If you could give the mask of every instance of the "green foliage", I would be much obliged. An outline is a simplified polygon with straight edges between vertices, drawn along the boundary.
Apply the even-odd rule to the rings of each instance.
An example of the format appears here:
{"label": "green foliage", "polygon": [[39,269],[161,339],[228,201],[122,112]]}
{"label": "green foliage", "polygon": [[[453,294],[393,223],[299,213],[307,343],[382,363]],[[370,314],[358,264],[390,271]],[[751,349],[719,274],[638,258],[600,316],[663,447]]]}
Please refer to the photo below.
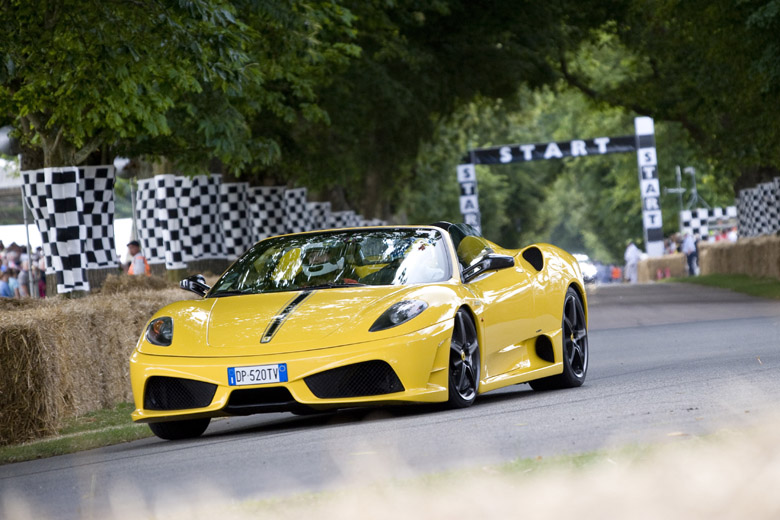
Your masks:
{"label": "green foliage", "polygon": [[[616,106],[622,106],[664,120],[680,122],[697,146],[699,155],[718,179],[708,178],[707,182],[722,192],[727,185],[746,187],[779,174],[780,154],[776,145],[780,135],[777,123],[780,109],[775,101],[780,88],[780,47],[777,36],[780,25],[780,12],[777,1],[745,1],[737,2],[694,0],[682,2],[678,0],[652,0],[644,2],[631,2],[595,35],[593,46],[570,50],[561,63],[561,72],[570,84],[575,85],[592,98]],[[622,55],[620,71],[614,68],[615,60],[603,60],[608,55]]]}

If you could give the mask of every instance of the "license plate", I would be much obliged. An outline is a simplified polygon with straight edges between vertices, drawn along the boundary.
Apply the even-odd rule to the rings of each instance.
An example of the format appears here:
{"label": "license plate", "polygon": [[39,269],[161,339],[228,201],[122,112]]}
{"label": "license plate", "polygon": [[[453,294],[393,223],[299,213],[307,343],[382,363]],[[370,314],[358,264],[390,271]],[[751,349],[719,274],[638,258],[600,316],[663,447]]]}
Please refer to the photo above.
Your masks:
{"label": "license plate", "polygon": [[236,367],[228,367],[228,381],[230,386],[255,385],[284,382],[288,382],[287,367],[285,362],[280,364]]}

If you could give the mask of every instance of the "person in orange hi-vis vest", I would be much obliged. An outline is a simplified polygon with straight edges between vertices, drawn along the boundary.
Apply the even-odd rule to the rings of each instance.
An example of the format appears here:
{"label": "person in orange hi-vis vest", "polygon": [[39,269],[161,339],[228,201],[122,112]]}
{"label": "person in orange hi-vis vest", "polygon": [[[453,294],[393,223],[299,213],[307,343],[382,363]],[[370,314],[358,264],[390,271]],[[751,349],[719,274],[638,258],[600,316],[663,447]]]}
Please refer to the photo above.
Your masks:
{"label": "person in orange hi-vis vest", "polygon": [[127,244],[129,254],[132,258],[128,271],[128,275],[143,275],[150,276],[151,274],[150,267],[146,258],[140,251],[140,243],[136,239]]}

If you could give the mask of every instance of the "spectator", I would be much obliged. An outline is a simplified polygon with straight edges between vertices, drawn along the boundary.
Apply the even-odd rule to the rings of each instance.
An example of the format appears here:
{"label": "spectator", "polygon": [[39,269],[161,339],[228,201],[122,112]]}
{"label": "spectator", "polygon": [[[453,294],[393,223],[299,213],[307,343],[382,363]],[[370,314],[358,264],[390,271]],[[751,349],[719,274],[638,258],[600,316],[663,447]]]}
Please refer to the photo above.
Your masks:
{"label": "spectator", "polygon": [[142,275],[151,276],[150,267],[146,258],[140,251],[140,244],[138,241],[134,240],[127,244],[128,252],[132,258],[128,271],[128,275]]}
{"label": "spectator", "polygon": [[36,267],[39,298],[46,298],[46,264],[45,255],[41,254],[38,259]]}
{"label": "spectator", "polygon": [[641,253],[640,251],[633,241],[630,241],[627,247],[624,255],[624,259],[626,263],[625,270],[625,279],[631,283],[637,283],[638,279],[638,263],[641,257]]}
{"label": "spectator", "polygon": [[20,298],[25,298],[30,296],[29,285],[30,280],[29,265],[29,261],[24,259],[18,278],[19,287],[18,289]]}
{"label": "spectator", "polygon": [[8,284],[9,278],[9,271],[7,270],[0,274],[0,297],[7,298],[13,298],[14,294],[10,287],[9,282]]}
{"label": "spectator", "polygon": [[11,291],[13,298],[19,298],[19,294],[18,269],[14,268],[8,268],[8,274],[9,276],[7,281]]}
{"label": "spectator", "polygon": [[698,258],[697,247],[694,238],[690,233],[686,233],[683,240],[682,251],[686,256],[689,276],[694,276],[696,273],[696,266]]}

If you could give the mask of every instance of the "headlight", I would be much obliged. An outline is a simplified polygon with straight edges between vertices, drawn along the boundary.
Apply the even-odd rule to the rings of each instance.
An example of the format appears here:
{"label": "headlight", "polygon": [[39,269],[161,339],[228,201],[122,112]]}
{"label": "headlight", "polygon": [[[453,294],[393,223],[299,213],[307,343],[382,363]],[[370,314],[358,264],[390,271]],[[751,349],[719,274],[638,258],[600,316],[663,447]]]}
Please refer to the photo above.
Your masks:
{"label": "headlight", "polygon": [[419,300],[406,300],[393,305],[384,312],[374,323],[368,331],[373,332],[383,330],[394,327],[412,319],[424,311],[429,306],[426,302]]}
{"label": "headlight", "polygon": [[173,330],[173,323],[171,317],[162,317],[151,320],[146,332],[146,339],[151,343],[160,346],[170,346],[172,342]]}

